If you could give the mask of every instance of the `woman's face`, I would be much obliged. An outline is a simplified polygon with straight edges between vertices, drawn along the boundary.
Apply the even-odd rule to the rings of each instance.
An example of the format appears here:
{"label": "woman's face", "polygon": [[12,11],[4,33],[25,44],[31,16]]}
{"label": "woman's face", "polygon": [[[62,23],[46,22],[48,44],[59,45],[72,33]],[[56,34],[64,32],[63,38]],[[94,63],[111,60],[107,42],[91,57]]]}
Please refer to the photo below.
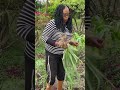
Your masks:
{"label": "woman's face", "polygon": [[66,6],[63,10],[63,19],[65,23],[66,23],[69,17],[69,8],[67,7]]}

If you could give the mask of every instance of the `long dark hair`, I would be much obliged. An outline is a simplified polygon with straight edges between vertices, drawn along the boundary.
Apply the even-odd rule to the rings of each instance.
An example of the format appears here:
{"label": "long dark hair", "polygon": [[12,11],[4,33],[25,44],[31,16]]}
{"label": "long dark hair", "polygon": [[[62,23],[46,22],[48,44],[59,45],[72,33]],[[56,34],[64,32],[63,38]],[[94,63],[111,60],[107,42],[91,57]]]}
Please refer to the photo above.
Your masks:
{"label": "long dark hair", "polygon": [[[66,6],[66,5],[61,4],[59,5],[58,5],[55,11],[54,17],[55,21],[55,24],[57,28],[62,30],[63,33],[65,30],[65,26],[63,20],[63,10]],[[72,18],[73,17],[69,16],[68,21],[66,23],[67,29],[68,27],[69,32],[72,32]],[[68,7],[70,11],[70,8],[67,6]]]}

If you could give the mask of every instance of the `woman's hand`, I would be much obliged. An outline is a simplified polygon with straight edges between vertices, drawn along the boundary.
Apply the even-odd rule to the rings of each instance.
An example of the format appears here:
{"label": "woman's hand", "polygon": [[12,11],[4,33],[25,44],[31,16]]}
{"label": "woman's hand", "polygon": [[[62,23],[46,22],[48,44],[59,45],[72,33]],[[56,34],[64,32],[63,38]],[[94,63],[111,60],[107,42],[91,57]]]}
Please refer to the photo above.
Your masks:
{"label": "woman's hand", "polygon": [[56,41],[55,44],[58,48],[59,47],[66,49],[68,46],[68,42],[64,42],[60,40],[61,41]]}
{"label": "woman's hand", "polygon": [[78,42],[74,41],[70,41],[69,44],[74,46],[78,46],[80,44]]}
{"label": "woman's hand", "polygon": [[104,46],[103,41],[103,40],[99,38],[95,37],[89,37],[89,39],[88,37],[86,41],[88,42],[86,44],[90,46],[99,48],[103,48],[103,44]]}

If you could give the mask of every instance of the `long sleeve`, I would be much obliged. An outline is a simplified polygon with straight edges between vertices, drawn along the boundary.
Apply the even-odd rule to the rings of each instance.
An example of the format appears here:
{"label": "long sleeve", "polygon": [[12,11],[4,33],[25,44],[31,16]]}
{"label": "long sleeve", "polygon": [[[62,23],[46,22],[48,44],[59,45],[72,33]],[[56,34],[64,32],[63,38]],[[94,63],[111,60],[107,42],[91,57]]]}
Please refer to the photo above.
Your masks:
{"label": "long sleeve", "polygon": [[32,43],[35,43],[35,14],[34,16],[35,9],[34,0],[27,0],[24,5],[20,13],[17,23],[17,34],[23,38],[24,39]]}
{"label": "long sleeve", "polygon": [[91,16],[85,16],[85,30],[89,30],[91,26]]}
{"label": "long sleeve", "polygon": [[59,55],[63,54],[64,50],[64,48],[58,47],[55,45],[55,42],[61,38],[64,34],[68,34],[66,33],[70,31],[66,28],[65,27],[65,32],[62,32],[62,30],[57,28],[55,22],[54,18],[53,20],[49,21],[44,30],[43,29],[42,38],[43,42],[44,40],[45,45],[45,49],[50,52],[54,54],[58,54]]}
{"label": "long sleeve", "polygon": [[17,21],[17,35],[23,38],[26,42],[25,51],[24,51],[27,56],[33,60],[35,60],[35,13],[34,15],[35,9],[35,1],[33,0],[27,0],[24,5],[20,12],[20,14]]}
{"label": "long sleeve", "polygon": [[55,40],[51,39],[51,36],[54,34],[55,30],[54,32],[55,28],[55,25],[52,19],[46,26],[45,29],[42,34],[42,39],[44,42],[53,46],[55,46],[55,42],[57,42]]}

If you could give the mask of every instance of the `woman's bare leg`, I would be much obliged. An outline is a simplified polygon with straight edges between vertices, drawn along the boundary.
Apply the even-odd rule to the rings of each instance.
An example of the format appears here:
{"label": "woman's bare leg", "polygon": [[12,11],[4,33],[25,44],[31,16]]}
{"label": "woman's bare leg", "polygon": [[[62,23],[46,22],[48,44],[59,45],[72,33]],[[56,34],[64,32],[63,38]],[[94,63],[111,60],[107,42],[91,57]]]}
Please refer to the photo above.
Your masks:
{"label": "woman's bare leg", "polygon": [[51,85],[47,83],[46,90],[51,90],[52,85]]}
{"label": "woman's bare leg", "polygon": [[63,81],[59,81],[58,79],[57,90],[62,90]]}

